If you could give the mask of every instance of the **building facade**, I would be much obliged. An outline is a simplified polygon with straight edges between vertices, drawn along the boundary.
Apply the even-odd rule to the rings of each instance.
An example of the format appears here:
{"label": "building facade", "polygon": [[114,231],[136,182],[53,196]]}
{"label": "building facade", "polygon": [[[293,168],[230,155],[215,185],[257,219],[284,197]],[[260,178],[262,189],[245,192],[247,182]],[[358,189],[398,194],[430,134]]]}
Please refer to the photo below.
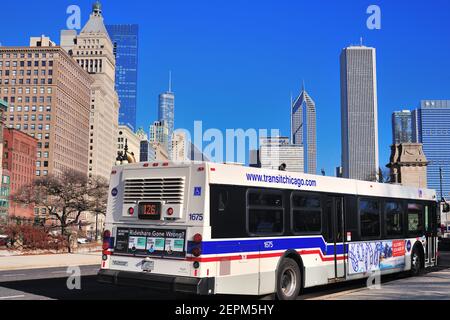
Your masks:
{"label": "building facade", "polygon": [[[23,132],[15,129],[6,128],[3,130],[4,142],[4,148],[2,165],[4,170],[7,170],[9,174],[10,194],[13,195],[17,193],[22,187],[31,185],[36,178],[36,171],[37,165],[44,165],[37,160],[37,146],[38,140]],[[9,204],[9,216],[19,217],[33,219],[34,217],[34,206],[20,205],[11,200]]]}
{"label": "building facade", "polygon": [[135,24],[122,24],[118,25],[106,25],[106,27],[114,47],[114,53],[116,60],[116,82],[115,87],[118,94],[120,103],[119,118],[119,124],[129,126],[131,130],[136,130],[137,104],[138,61],[138,48],[139,26]]}
{"label": "building facade", "polygon": [[282,164],[286,164],[286,171],[293,172],[304,173],[304,160],[303,158],[304,150],[303,146],[290,144],[290,139],[287,137],[268,137],[260,139],[259,156],[258,155],[259,163],[259,167],[269,169],[278,170]]}
{"label": "building facade", "polygon": [[59,175],[66,170],[72,170],[88,174],[89,128],[90,88],[93,81],[89,74],[84,70],[63,50],[59,47],[36,47],[0,47],[0,88],[1,96],[9,105],[6,115],[6,124],[8,128],[13,128],[24,132],[37,139],[37,150],[36,175],[41,176],[52,174]]}
{"label": "building facade", "polygon": [[347,48],[343,49],[340,59],[341,71],[341,112],[342,160],[343,174],[344,178],[372,181],[376,181],[379,172],[378,145],[378,102],[377,95],[376,50],[373,48],[362,46],[352,46]]}
{"label": "building facade", "polygon": [[427,168],[428,162],[423,150],[422,144],[414,143],[405,143],[401,144],[397,144],[392,146],[390,162],[386,167],[390,168],[391,183],[399,184],[406,186],[422,189],[427,188]]}
{"label": "building facade", "polygon": [[157,143],[169,153],[169,129],[166,122],[164,121],[157,121],[153,123],[153,124],[150,128],[150,136],[149,141],[152,143]]}
{"label": "building facade", "polygon": [[124,154],[125,150],[125,145],[129,146],[128,147],[128,152],[134,156],[137,163],[140,159],[141,145],[141,139],[128,127],[130,126],[120,125],[118,134],[117,143],[117,154],[120,153]]}
{"label": "building facade", "polygon": [[447,199],[450,198],[450,108],[450,100],[425,100],[420,102],[420,106],[415,113],[416,117],[413,121],[417,123],[418,141],[423,144],[423,150],[429,163],[427,168],[428,184],[428,188],[437,190],[439,197],[441,196],[440,191],[440,171],[442,168],[443,182],[443,197]]}
{"label": "building facade", "polygon": [[151,143],[147,140],[141,140],[140,145],[140,162],[151,162],[156,160],[156,152]]}
{"label": "building facade", "polygon": [[173,134],[172,141],[171,156],[171,160],[174,162],[184,162],[189,160],[188,149],[188,143],[186,133],[180,131],[178,132],[174,132]]}
{"label": "building facade", "polygon": [[305,169],[305,173],[313,174],[317,174],[317,138],[316,125],[317,121],[316,114],[316,105],[303,86],[302,91],[298,98],[293,102],[291,119],[292,125],[292,144],[297,145],[302,145],[304,148],[304,156],[303,154]]}
{"label": "building facade", "polygon": [[413,127],[413,113],[409,110],[404,110],[402,111],[397,111],[393,113],[392,117],[393,139],[393,145],[407,143],[416,143]]}
{"label": "building facade", "polygon": [[116,65],[113,45],[105,26],[103,17],[101,4],[97,2],[93,5],[93,10],[87,23],[78,35],[71,32],[61,31],[61,43],[64,43],[64,47],[73,57],[80,66],[90,74],[94,82],[91,86],[90,109],[89,151],[88,172],[89,176],[99,176],[109,180],[111,169],[114,166],[117,155],[116,142],[118,129],[119,107],[119,101],[118,96],[115,90],[115,69]]}

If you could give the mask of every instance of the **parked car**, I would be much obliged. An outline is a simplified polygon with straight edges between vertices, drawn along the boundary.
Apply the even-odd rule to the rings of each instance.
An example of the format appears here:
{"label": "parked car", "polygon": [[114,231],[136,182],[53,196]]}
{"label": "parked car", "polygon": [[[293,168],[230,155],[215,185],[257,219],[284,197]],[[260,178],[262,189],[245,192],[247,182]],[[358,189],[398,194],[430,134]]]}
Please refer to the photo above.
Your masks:
{"label": "parked car", "polygon": [[89,243],[88,239],[84,238],[79,238],[77,242],[79,243],[77,244],[87,244]]}
{"label": "parked car", "polygon": [[4,235],[0,235],[0,247],[4,247],[7,246],[8,242],[8,236]]}

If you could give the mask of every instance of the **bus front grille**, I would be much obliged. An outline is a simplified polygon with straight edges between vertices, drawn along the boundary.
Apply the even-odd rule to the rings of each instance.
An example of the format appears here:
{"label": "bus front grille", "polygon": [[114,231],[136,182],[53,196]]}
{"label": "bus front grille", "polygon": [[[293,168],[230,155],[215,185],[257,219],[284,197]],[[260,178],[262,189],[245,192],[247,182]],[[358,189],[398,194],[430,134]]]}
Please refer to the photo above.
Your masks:
{"label": "bus front grille", "polygon": [[185,182],[185,178],[152,178],[150,179],[129,179],[125,181],[124,200],[124,204],[133,204],[139,201],[161,201],[170,204],[183,204],[184,196]]}

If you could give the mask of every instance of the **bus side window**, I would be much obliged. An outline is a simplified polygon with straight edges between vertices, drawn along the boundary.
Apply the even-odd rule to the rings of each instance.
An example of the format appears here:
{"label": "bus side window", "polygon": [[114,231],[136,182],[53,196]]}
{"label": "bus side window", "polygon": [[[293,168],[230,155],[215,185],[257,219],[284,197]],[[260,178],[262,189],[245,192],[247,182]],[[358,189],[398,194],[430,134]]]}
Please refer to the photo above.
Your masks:
{"label": "bus side window", "polygon": [[408,222],[408,236],[413,237],[419,236],[422,235],[425,230],[424,227],[424,206],[416,203],[409,203],[408,206],[408,214],[407,218]]}

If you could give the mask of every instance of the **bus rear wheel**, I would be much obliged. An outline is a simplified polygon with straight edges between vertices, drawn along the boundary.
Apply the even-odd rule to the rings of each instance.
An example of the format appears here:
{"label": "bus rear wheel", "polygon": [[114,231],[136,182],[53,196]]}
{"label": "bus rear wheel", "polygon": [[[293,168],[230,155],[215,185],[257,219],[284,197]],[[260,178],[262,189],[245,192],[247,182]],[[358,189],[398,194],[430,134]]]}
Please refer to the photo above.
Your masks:
{"label": "bus rear wheel", "polygon": [[416,247],[415,247],[411,255],[411,276],[419,276],[422,270],[421,254],[418,248]]}
{"label": "bus rear wheel", "polygon": [[301,274],[300,269],[297,263],[293,260],[289,258],[285,258],[282,262],[278,271],[277,278],[277,296],[278,300],[296,300],[299,295],[301,287]]}

